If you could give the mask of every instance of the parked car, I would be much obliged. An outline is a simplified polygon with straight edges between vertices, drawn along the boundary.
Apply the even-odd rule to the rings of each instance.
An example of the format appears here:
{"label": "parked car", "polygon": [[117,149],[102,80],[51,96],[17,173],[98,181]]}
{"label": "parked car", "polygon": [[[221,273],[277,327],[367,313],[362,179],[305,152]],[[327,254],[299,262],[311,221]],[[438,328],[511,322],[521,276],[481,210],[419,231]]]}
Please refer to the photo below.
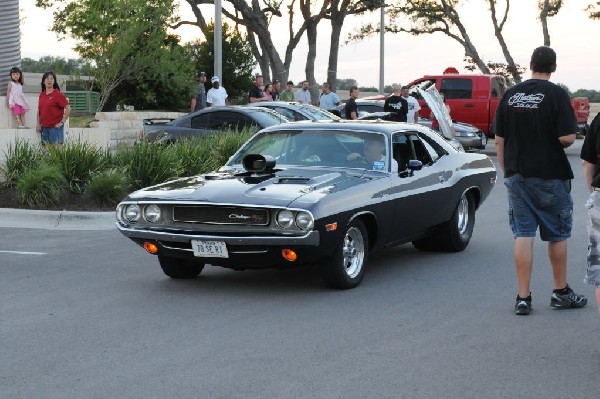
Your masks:
{"label": "parked car", "polygon": [[145,139],[151,142],[171,142],[185,138],[196,137],[228,130],[240,130],[244,128],[259,130],[263,128],[290,121],[284,116],[267,108],[238,106],[226,106],[224,107],[210,107],[189,114],[173,120],[158,120],[144,119],[143,124],[143,129],[140,139]]}
{"label": "parked car", "polygon": [[291,121],[314,120],[339,120],[340,117],[328,111],[310,104],[303,104],[295,102],[290,102],[275,101],[271,102],[262,102],[252,103],[252,106],[265,107],[273,110],[283,115]]}
{"label": "parked car", "polygon": [[[472,125],[460,122],[453,121],[453,126],[455,131],[454,135],[457,140],[463,147],[467,151],[473,151],[485,149],[488,140],[484,132]],[[384,107],[384,100],[370,100],[360,99],[355,101],[357,103],[359,119],[368,120],[380,119],[387,120],[389,113],[383,111]],[[420,118],[419,124],[431,128],[432,121],[430,119]],[[345,116],[344,108],[345,104],[336,107],[343,116]]]}
{"label": "parked car", "polygon": [[268,268],[288,269],[300,265],[315,264],[330,287],[345,289],[356,287],[362,280],[371,252],[409,242],[420,250],[461,251],[466,248],[473,234],[476,210],[488,196],[495,183],[496,170],[490,158],[483,154],[462,152],[454,148],[438,133],[420,125],[379,121],[309,121],[287,123],[266,128],[254,136],[237,151],[223,167],[213,173],[178,179],[130,193],[117,207],[117,227],[121,233],[156,256],[164,273],[171,278],[193,278],[200,274],[206,263],[238,270]]}
{"label": "parked car", "polygon": [[590,109],[589,100],[587,97],[576,97],[571,99],[571,103],[574,110],[577,122],[578,130],[578,134],[585,136],[589,128],[588,121],[590,113]]}

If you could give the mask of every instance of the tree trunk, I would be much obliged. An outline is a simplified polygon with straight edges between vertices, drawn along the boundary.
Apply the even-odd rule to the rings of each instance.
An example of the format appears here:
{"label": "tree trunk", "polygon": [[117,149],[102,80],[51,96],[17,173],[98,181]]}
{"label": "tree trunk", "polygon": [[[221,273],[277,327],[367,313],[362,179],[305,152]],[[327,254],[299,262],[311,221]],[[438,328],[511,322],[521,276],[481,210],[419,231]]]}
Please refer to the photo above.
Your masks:
{"label": "tree trunk", "polygon": [[506,0],[506,5],[504,14],[502,22],[498,23],[497,17],[496,17],[495,0],[488,0],[490,5],[491,16],[494,28],[494,32],[497,39],[500,45],[505,59],[507,63],[507,68],[513,79],[515,83],[520,83],[522,79],[514,60],[511,55],[502,34],[503,26],[506,21],[510,6],[510,0]]}
{"label": "tree trunk", "polygon": [[340,2],[339,0],[333,0],[331,6],[331,25],[330,48],[328,63],[327,77],[327,81],[331,86],[331,90],[335,92],[337,83],[337,72],[339,49],[341,32],[345,17],[346,17],[349,4],[349,0],[344,0]]}
{"label": "tree trunk", "polygon": [[247,35],[250,46],[253,54],[256,60],[258,61],[261,72],[266,82],[270,82],[270,64],[268,56],[264,53],[265,52],[261,53],[253,33],[249,30],[247,30]]}
{"label": "tree trunk", "polygon": [[542,27],[544,44],[546,46],[550,46],[550,39],[547,21],[549,10],[550,4],[550,0],[544,0],[543,4],[541,5],[540,14],[540,19]]}

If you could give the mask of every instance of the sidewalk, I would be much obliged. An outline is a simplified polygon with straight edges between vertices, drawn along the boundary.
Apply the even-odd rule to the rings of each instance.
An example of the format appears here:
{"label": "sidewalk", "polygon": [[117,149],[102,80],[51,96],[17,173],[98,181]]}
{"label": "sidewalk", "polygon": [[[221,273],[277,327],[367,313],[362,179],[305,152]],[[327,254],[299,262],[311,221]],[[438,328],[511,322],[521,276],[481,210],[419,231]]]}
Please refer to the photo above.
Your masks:
{"label": "sidewalk", "polygon": [[114,211],[108,212],[93,212],[59,211],[33,210],[8,208],[0,208],[0,228],[25,228],[55,230],[111,230],[116,228],[115,225],[116,219]]}

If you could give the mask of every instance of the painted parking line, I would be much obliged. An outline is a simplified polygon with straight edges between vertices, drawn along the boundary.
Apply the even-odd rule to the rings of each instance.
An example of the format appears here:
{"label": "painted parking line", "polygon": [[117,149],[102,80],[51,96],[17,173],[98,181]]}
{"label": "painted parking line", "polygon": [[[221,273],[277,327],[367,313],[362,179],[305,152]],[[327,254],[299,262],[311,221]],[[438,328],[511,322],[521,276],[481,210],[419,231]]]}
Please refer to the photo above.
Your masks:
{"label": "painted parking line", "polygon": [[34,252],[16,251],[6,251],[0,250],[0,253],[9,253],[13,254],[32,255],[46,255],[47,253],[38,252]]}

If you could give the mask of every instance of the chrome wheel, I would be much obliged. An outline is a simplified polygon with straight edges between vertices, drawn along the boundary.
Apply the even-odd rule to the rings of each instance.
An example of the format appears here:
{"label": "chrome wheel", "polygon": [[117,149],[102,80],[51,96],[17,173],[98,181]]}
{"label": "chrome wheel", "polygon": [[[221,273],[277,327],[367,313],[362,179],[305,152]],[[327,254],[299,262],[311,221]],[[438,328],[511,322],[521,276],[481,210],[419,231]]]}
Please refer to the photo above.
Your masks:
{"label": "chrome wheel", "polygon": [[463,194],[456,210],[457,214],[457,229],[459,234],[461,235],[465,233],[469,224],[469,202],[466,196]]}
{"label": "chrome wheel", "polygon": [[350,227],[345,236],[342,250],[343,266],[348,277],[353,278],[357,276],[361,271],[364,263],[365,247],[365,243],[361,231],[355,227]]}

